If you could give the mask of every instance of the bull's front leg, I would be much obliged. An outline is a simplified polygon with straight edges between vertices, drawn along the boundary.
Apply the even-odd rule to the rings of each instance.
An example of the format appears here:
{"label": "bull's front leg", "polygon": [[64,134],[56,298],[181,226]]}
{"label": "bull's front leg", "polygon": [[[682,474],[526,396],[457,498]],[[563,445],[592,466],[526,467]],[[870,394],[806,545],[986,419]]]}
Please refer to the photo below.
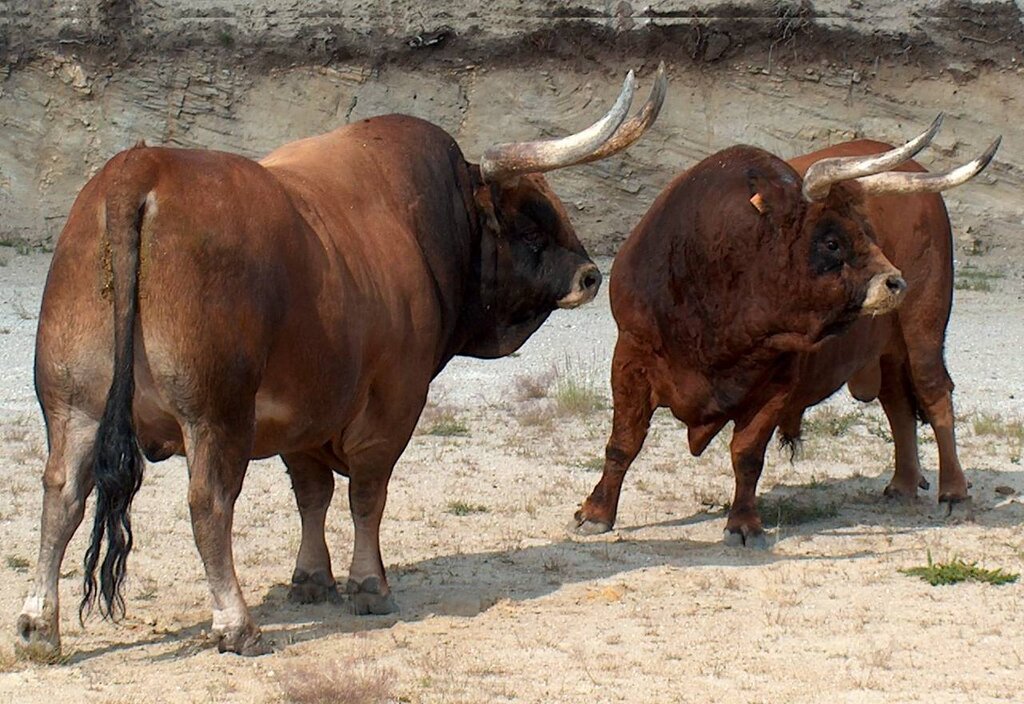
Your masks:
{"label": "bull's front leg", "polygon": [[724,533],[724,540],[727,545],[767,549],[768,543],[756,504],[756,489],[763,467],[767,445],[776,427],[778,410],[782,399],[761,408],[752,418],[737,420],[730,447],[735,479],[735,491]]}
{"label": "bull's front leg", "polygon": [[301,518],[301,540],[288,598],[294,603],[340,602],[341,598],[333,574],[325,533],[326,515],[333,496],[335,483],[332,468],[314,457],[301,454],[290,454],[281,456],[288,469]]}
{"label": "bull's front leg", "polygon": [[350,471],[349,497],[351,514],[354,526],[354,544],[351,567],[346,589],[349,595],[353,612],[358,615],[374,614],[380,615],[399,611],[389,587],[380,550],[379,530],[387,496],[387,486],[393,466],[393,462],[385,467],[373,464],[358,466],[354,461]]}
{"label": "bull's front leg", "polygon": [[613,396],[613,429],[606,447],[603,473],[598,483],[574,516],[576,532],[587,535],[608,532],[614,527],[623,480],[628,469],[639,453],[647,436],[653,411],[651,386],[643,362],[643,353],[632,348],[621,334],[613,357],[611,381]]}

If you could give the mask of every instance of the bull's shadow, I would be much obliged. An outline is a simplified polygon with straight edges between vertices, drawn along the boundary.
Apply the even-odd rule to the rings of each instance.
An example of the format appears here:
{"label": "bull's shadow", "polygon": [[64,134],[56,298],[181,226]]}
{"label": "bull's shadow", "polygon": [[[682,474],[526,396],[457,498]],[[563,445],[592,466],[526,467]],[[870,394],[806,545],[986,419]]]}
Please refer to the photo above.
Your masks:
{"label": "bull's shadow", "polygon": [[[593,538],[577,538],[567,531],[565,539],[514,549],[446,555],[389,567],[389,577],[402,611],[398,614],[380,617],[350,616],[345,605],[293,605],[287,601],[287,585],[271,587],[253,611],[266,636],[279,647],[339,633],[360,632],[440,616],[473,617],[503,600],[526,601],[547,596],[561,589],[622,575],[626,582],[633,571],[652,567],[755,566],[784,562],[852,560],[874,554],[852,540],[849,552],[836,551],[834,543],[828,555],[789,554],[726,547],[719,539],[700,541],[685,537],[655,538],[644,535],[713,521],[725,529],[725,511],[720,509],[657,522],[618,525],[613,533]],[[912,533],[970,520],[982,526],[1015,526],[1024,523],[1024,471],[970,470],[973,501],[953,507],[935,504],[936,476],[928,474],[932,489],[913,502],[894,501],[881,495],[887,477],[836,479],[798,487],[778,485],[761,496],[765,506],[789,506],[791,517],[800,517],[791,508],[826,505],[836,513],[823,519],[793,524],[785,521],[769,529],[772,544],[801,536],[835,533],[850,537],[884,528],[889,533]],[[1007,486],[1015,492],[1011,497],[994,491]],[[773,526],[774,517],[764,514],[765,526]]]}
{"label": "bull's shadow", "polygon": [[[623,520],[611,534],[581,539],[566,531],[565,538],[525,547],[438,556],[415,562],[389,565],[389,578],[402,612],[386,616],[352,616],[346,603],[297,605],[287,600],[288,584],[272,585],[251,611],[275,650],[337,634],[365,632],[440,616],[473,617],[505,599],[520,602],[545,597],[559,590],[619,576],[628,584],[629,575],[639,569],[663,566],[680,568],[679,579],[687,579],[684,568],[713,566],[752,567],[776,563],[851,560],[874,554],[851,539],[849,551],[837,550],[833,541],[828,554],[788,554],[775,550],[761,551],[727,547],[717,538],[699,541],[684,535],[662,537],[666,531],[712,523],[724,529],[726,512],[720,508],[653,522]],[[933,487],[915,502],[898,502],[881,496],[887,476],[833,479],[803,486],[777,485],[760,496],[765,506],[829,507],[824,518],[801,523],[785,522],[772,528],[775,517],[762,512],[773,545],[801,536],[839,534],[852,537],[884,527],[888,533],[912,533],[971,520],[982,526],[1012,527],[1024,523],[1024,469],[1017,471],[970,470],[968,474],[973,483],[971,505],[958,505],[948,516],[946,507],[935,504],[935,473],[926,474]],[[187,656],[210,646],[202,636],[210,627],[209,619],[197,619],[194,623],[147,639],[74,653],[74,663],[111,652],[160,643],[175,646],[151,658],[157,661]],[[1007,486],[1016,493],[1008,496],[995,490]],[[639,502],[640,496],[625,495],[624,502]]]}

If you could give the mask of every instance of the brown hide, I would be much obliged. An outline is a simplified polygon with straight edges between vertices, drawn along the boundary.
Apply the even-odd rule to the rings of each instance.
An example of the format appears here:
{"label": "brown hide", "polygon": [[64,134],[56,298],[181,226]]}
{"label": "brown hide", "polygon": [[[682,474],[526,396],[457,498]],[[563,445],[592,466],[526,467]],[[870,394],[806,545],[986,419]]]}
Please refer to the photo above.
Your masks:
{"label": "brown hide", "polygon": [[[785,163],[761,150],[738,146],[713,155],[674,180],[658,198],[620,251],[613,269],[610,292],[619,335],[611,372],[615,411],[604,474],[575,517],[584,532],[607,531],[614,523],[623,476],[641,448],[653,409],[666,406],[688,426],[691,451],[698,455],[729,420],[735,422],[731,450],[737,485],[726,531],[727,543],[765,544],[753,498],[767,443],[777,427],[785,439],[797,439],[803,411],[851,381],[857,396],[867,399],[880,394],[897,443],[897,471],[889,493],[912,494],[923,481],[918,467],[913,422],[915,411],[925,414],[941,433],[940,497],[953,501],[967,492],[952,446],[950,392],[952,387],[942,362],[942,346],[951,298],[951,240],[948,219],[940,195],[863,196],[856,183],[837,183],[823,201],[806,203],[801,196],[801,177],[808,165],[827,156],[872,154],[890,148],[882,143],[863,141],[842,145]],[[894,266],[906,277],[908,293],[896,313],[862,315],[867,283]],[[841,269],[832,268],[833,231],[848,245]],[[922,170],[911,161],[903,169]]]}
{"label": "brown hide", "polygon": [[[56,248],[44,293],[37,340],[36,383],[52,446],[46,472],[40,561],[36,586],[18,623],[23,642],[59,647],[56,582],[64,547],[79,524],[95,473],[100,507],[86,566],[86,605],[99,593],[106,611],[116,616],[130,537],[128,506],[143,472],[134,441],[154,460],[185,453],[190,471],[189,500],[196,540],[210,583],[220,648],[251,654],[263,649],[235,578],[230,539],[232,511],[249,459],[280,454],[288,468],[302,519],[302,538],[291,595],[301,601],[334,598],[337,592],[323,530],[336,472],[347,475],[355,538],[348,590],[357,614],[394,611],[379,550],[378,531],[390,472],[413,432],[432,379],[455,354],[496,357],[517,349],[556,307],[574,307],[592,299],[601,280],[555,196],[540,175],[524,175],[512,183],[482,184],[477,166],[466,162],[456,143],[443,130],[412,117],[386,115],[281,147],[259,162],[220,152],[139,147],[115,156],[80,192]],[[99,545],[108,536],[107,555],[99,565]],[[112,363],[116,356],[119,370],[112,387]]]}

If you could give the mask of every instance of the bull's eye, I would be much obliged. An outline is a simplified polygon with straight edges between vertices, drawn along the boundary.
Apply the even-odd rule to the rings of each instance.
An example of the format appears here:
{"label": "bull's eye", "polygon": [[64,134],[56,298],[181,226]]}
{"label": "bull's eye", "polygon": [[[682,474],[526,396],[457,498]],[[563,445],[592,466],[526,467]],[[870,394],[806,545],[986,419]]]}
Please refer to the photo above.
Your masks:
{"label": "bull's eye", "polygon": [[544,236],[542,232],[537,227],[529,227],[521,231],[521,235],[525,242],[531,245],[538,245],[542,243]]}
{"label": "bull's eye", "polygon": [[828,250],[834,252],[839,250],[840,246],[838,240],[834,238],[828,238],[825,243]]}

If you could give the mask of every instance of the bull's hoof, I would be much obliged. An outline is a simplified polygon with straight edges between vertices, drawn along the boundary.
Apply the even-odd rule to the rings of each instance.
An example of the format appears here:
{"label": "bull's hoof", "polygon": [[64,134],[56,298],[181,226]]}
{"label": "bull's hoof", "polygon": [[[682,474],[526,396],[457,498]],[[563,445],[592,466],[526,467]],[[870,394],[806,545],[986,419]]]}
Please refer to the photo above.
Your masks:
{"label": "bull's hoof", "polygon": [[898,486],[894,483],[890,483],[883,491],[883,495],[887,498],[904,502],[911,502],[917,498],[917,486],[907,487],[902,487]]}
{"label": "bull's hoof", "polygon": [[614,520],[602,520],[589,515],[585,507],[577,511],[574,516],[574,522],[570,526],[570,530],[577,534],[586,536],[603,534],[612,530]]}
{"label": "bull's hoof", "polygon": [[359,582],[349,578],[346,587],[346,591],[349,595],[352,612],[356,615],[383,615],[397,612],[399,609],[389,589],[383,584],[379,578],[371,576]]}
{"label": "bull's hoof", "polygon": [[582,520],[576,519],[569,527],[571,531],[583,536],[592,536],[607,533],[612,530],[612,525],[606,522],[584,519]]}
{"label": "bull's hoof", "polygon": [[295,604],[330,603],[341,603],[342,597],[337,587],[336,581],[325,570],[319,570],[311,574],[304,570],[296,569],[292,577],[292,582],[288,595],[288,600]]}
{"label": "bull's hoof", "polygon": [[954,507],[961,507],[968,518],[973,520],[974,516],[974,506],[969,493],[965,490],[961,491],[954,490],[939,493],[939,505],[946,503],[946,516],[952,516]]}
{"label": "bull's hoof", "polygon": [[22,613],[17,620],[17,627],[18,638],[15,644],[15,649],[18,656],[36,662],[54,662],[60,658],[61,648],[59,629],[56,622],[52,622],[40,617]]}
{"label": "bull's hoof", "polygon": [[918,487],[921,489],[926,491],[930,489],[930,484],[926,478],[922,475],[919,476]]}
{"label": "bull's hoof", "polygon": [[749,549],[762,550],[769,550],[769,543],[766,533],[760,529],[746,529],[734,530],[726,528],[723,534],[723,540],[726,546],[733,547],[744,547]]}
{"label": "bull's hoof", "polygon": [[248,657],[264,655],[272,652],[271,647],[263,641],[261,632],[255,624],[250,623],[239,629],[234,629],[215,634],[217,638],[217,648],[220,653],[233,653]]}
{"label": "bull's hoof", "polygon": [[949,482],[944,485],[940,483],[938,498],[938,503],[947,503],[951,505],[969,500],[970,496],[968,491],[971,485],[965,480],[958,482]]}

